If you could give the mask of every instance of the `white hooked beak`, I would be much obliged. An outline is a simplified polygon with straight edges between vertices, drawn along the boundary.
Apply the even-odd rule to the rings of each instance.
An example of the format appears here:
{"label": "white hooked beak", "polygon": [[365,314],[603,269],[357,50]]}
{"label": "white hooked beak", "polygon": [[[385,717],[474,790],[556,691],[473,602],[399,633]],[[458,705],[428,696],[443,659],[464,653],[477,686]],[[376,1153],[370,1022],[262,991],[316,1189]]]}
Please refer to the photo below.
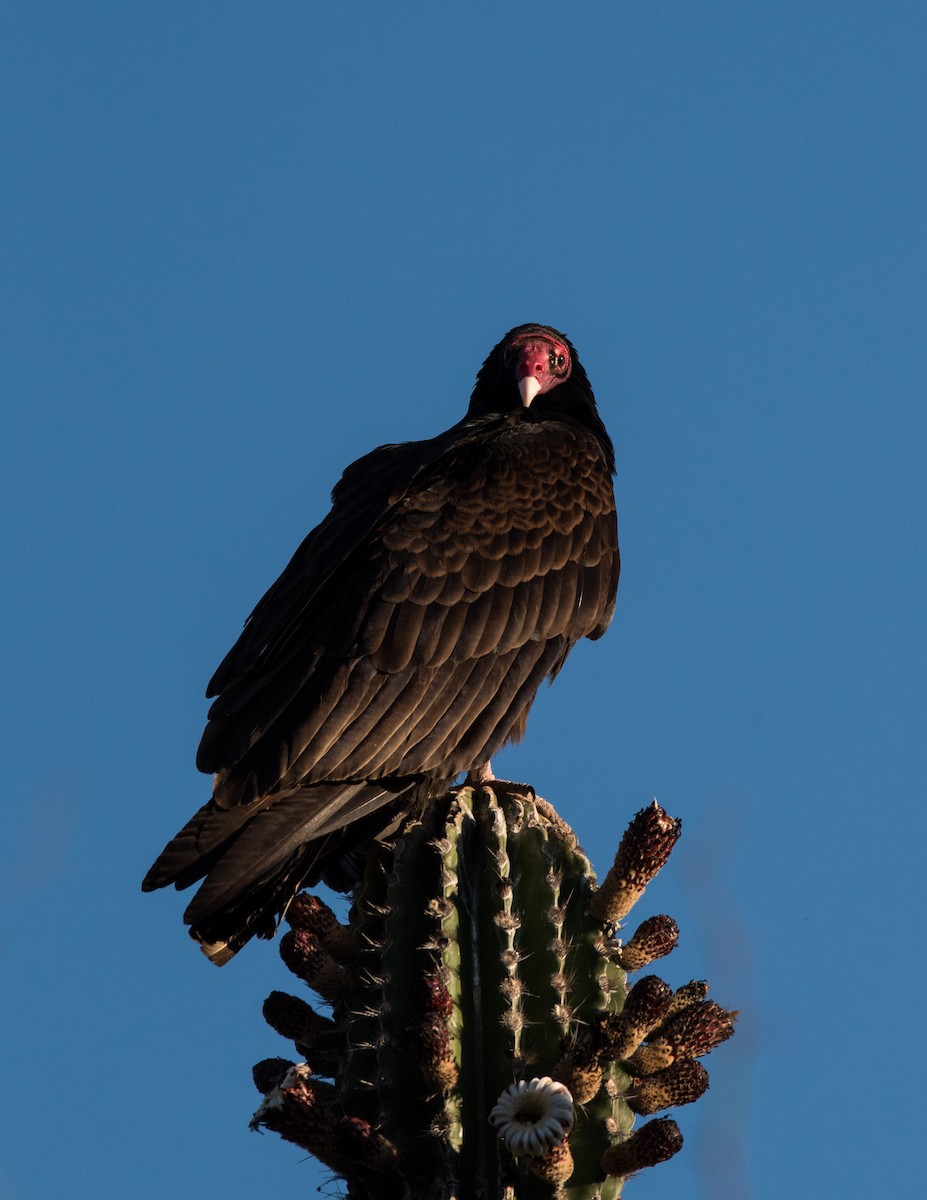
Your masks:
{"label": "white hooked beak", "polygon": [[523,406],[527,409],[541,389],[541,384],[535,375],[531,374],[525,376],[518,381],[518,386]]}

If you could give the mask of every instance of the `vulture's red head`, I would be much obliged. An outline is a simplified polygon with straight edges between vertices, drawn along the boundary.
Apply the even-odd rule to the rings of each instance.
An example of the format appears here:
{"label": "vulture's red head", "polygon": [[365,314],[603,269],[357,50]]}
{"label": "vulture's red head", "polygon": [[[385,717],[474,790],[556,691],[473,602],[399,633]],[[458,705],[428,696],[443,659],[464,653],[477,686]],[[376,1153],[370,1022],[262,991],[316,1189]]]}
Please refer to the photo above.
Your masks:
{"label": "vulture's red head", "polygon": [[551,327],[535,324],[526,324],[511,330],[489,354],[478,374],[468,410],[468,418],[519,412],[528,420],[559,420],[581,425],[592,430],[602,443],[603,453],[610,469],[614,469],[614,456],[612,446],[598,413],[593,393],[585,372],[569,339]]}

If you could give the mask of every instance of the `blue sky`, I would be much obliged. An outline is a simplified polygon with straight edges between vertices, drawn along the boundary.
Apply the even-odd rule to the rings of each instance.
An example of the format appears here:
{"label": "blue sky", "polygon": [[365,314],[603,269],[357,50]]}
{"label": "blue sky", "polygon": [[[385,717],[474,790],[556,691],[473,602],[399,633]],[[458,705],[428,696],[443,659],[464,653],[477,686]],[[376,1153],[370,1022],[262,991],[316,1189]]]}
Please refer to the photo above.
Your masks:
{"label": "blue sky", "polygon": [[923,909],[925,486],[925,8],[920,2],[781,2],[385,5],[31,3],[2,16],[2,478],[4,811],[2,842],[5,1118],[0,1139],[1,1200],[190,1194],[248,1200],[262,1189],[310,1196],[326,1177],[291,1146],[249,1133],[252,1062],[285,1049],[260,1019],[262,997],[290,981],[272,945],[258,944],[217,972],[184,936],[178,895],[141,896],[137,885],[155,853],[209,792],[193,765],[207,681],[250,609],[318,518],[342,466],[378,443],[432,435],[462,415],[477,366],[505,329],[527,320],[553,323],[574,339],[617,447],[623,573],[616,622],[603,642],[583,645],[534,710],[525,743],[494,764],[557,803],[603,871],[628,819],[654,795],[685,823],[682,842],[639,913],[672,912],[683,941],[662,972],[673,985],[707,976],[719,1002],[745,1010],[737,1037],[713,1056],[708,1097],[680,1115],[684,1153],[627,1190],[639,1200],[772,1200],[783,1196],[917,1193],[924,1051],[912,1038],[926,981],[915,930]]}

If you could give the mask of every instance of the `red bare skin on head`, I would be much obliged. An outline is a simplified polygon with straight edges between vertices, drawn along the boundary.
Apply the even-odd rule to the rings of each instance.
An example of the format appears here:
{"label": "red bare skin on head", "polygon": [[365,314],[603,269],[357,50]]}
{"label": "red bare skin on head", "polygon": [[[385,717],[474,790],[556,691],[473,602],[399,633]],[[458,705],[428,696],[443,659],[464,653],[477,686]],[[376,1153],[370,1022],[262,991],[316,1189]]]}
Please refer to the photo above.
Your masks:
{"label": "red bare skin on head", "polygon": [[507,356],[511,356],[515,364],[515,375],[517,383],[528,377],[534,377],[539,384],[538,395],[547,392],[569,377],[572,365],[569,350],[563,343],[556,339],[536,334],[526,334],[513,340],[507,350]]}

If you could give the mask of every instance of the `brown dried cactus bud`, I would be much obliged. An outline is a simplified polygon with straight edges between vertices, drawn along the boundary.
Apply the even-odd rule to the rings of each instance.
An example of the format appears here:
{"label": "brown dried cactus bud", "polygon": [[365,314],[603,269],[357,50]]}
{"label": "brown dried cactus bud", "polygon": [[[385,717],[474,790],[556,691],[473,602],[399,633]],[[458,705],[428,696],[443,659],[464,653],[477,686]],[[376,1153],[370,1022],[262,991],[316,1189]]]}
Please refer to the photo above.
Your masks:
{"label": "brown dried cactus bud", "polygon": [[681,832],[681,821],[671,818],[655,800],[650,806],[640,811],[631,821],[622,839],[613,864],[599,889],[592,898],[589,910],[593,917],[603,923],[617,923],[627,914],[643,893],[646,886],[665,864]]}
{"label": "brown dried cactus bud", "polygon": [[648,1076],[669,1068],[675,1060],[675,1055],[671,1046],[663,1041],[659,1041],[640,1046],[625,1062],[625,1068],[636,1076]]}
{"label": "brown dried cactus bud", "polygon": [[304,891],[296,896],[287,910],[286,919],[291,928],[308,931],[316,935],[329,953],[339,962],[349,962],[356,956],[357,950],[356,938],[350,927],[340,923],[332,909],[318,897]]}
{"label": "brown dried cactus bud", "polygon": [[664,1109],[694,1102],[709,1088],[709,1078],[707,1070],[695,1059],[680,1059],[667,1069],[645,1078],[636,1081],[634,1089],[628,1096],[628,1102],[633,1111],[642,1115],[651,1115]]}
{"label": "brown dried cactus bud", "polygon": [[446,1094],[454,1088],[458,1079],[458,1070],[455,1062],[449,1034],[444,1021],[438,1013],[431,1013],[418,1024],[417,1035],[418,1051],[423,1073],[431,1087],[440,1094]]}
{"label": "brown dried cactus bud", "polygon": [[553,1070],[553,1078],[562,1083],[569,1089],[575,1104],[584,1105],[591,1101],[598,1093],[602,1085],[603,1077],[603,1068],[598,1060],[599,1050],[590,1037],[575,1040],[567,1049]]}
{"label": "brown dried cactus bud", "polygon": [[656,1118],[635,1131],[624,1141],[611,1146],[604,1152],[601,1165],[606,1174],[616,1176],[626,1176],[669,1159],[682,1148],[683,1137],[676,1123],[670,1118]]}
{"label": "brown dried cactus bud", "polygon": [[528,1168],[533,1174],[552,1185],[558,1186],[570,1179],[574,1170],[574,1162],[567,1138],[561,1144],[551,1147],[541,1158],[527,1158]]}
{"label": "brown dried cactus bud", "polygon": [[257,1090],[264,1095],[276,1088],[294,1065],[292,1061],[279,1057],[274,1057],[262,1060],[253,1066],[252,1075]]}
{"label": "brown dried cactus bud", "polygon": [[337,919],[332,909],[319,898],[309,892],[301,892],[294,897],[285,914],[285,919],[290,928],[304,929],[314,933],[321,938],[326,930],[337,924]]}
{"label": "brown dried cactus bud", "polygon": [[704,1000],[708,994],[710,987],[706,980],[693,980],[679,988],[674,992],[664,1023],[678,1012],[685,1008]]}
{"label": "brown dried cactus bud", "polygon": [[656,915],[645,920],[615,956],[616,960],[628,973],[640,970],[672,951],[678,943],[679,931],[676,922],[667,915]]}
{"label": "brown dried cactus bud", "polygon": [[655,975],[647,975],[637,981],[628,993],[621,1015],[637,1027],[644,1028],[649,1032],[665,1018],[673,993],[669,985]]}
{"label": "brown dried cactus bud", "polygon": [[311,1079],[309,1070],[305,1064],[294,1064],[280,1084],[268,1093],[251,1120],[251,1129],[268,1128],[287,1140],[309,1151],[332,1169],[344,1171],[344,1161],[332,1143],[332,1119],[327,1107]]}
{"label": "brown dried cactus bud", "polygon": [[738,1012],[724,1009],[712,1001],[701,1001],[684,1008],[662,1024],[651,1042],[639,1048],[628,1060],[629,1067],[637,1074],[648,1075],[664,1069],[679,1059],[700,1057],[731,1037]]}
{"label": "brown dried cactus bud", "polygon": [[424,1011],[430,1014],[436,1014],[446,1018],[453,1012],[453,1000],[446,985],[438,974],[430,974],[423,977],[419,985],[419,993]]}
{"label": "brown dried cactus bud", "polygon": [[301,999],[280,991],[275,990],[269,994],[263,1005],[263,1015],[268,1024],[283,1037],[308,1047],[314,1046],[320,1038],[332,1033],[336,1027],[334,1022],[328,1017],[315,1011],[312,1006]]}
{"label": "brown dried cactus bud", "polygon": [[332,1128],[332,1142],[336,1151],[355,1166],[377,1171],[388,1170],[396,1166],[398,1159],[398,1152],[395,1145],[366,1121],[359,1118],[345,1117],[336,1122]]}
{"label": "brown dried cactus bud", "polygon": [[[586,1104],[598,1094],[603,1082],[604,1074],[600,1059],[601,1047],[596,1024],[592,1029],[581,1032],[577,1031],[562,1040],[561,1047],[562,1056],[553,1071],[553,1077],[567,1086],[577,1106]],[[599,1023],[606,1019],[604,1013],[597,1018]]]}
{"label": "brown dried cactus bud", "polygon": [[349,976],[326,949],[316,935],[306,930],[290,929],[280,940],[280,955],[288,969],[308,983],[326,1001],[335,1002],[343,998],[349,988]]}
{"label": "brown dried cactus bud", "polygon": [[652,975],[641,978],[629,992],[623,1009],[619,1014],[603,1015],[594,1028],[594,1034],[603,1059],[607,1061],[629,1058],[649,1033],[663,1021],[672,996],[672,989],[658,977]]}
{"label": "brown dried cactus bud", "polygon": [[706,1054],[718,1045],[729,1039],[734,1034],[734,1023],[739,1013],[735,1010],[726,1010],[713,1001],[707,1000],[685,1007],[661,1027],[660,1035],[673,1045],[677,1057],[696,1058]]}

